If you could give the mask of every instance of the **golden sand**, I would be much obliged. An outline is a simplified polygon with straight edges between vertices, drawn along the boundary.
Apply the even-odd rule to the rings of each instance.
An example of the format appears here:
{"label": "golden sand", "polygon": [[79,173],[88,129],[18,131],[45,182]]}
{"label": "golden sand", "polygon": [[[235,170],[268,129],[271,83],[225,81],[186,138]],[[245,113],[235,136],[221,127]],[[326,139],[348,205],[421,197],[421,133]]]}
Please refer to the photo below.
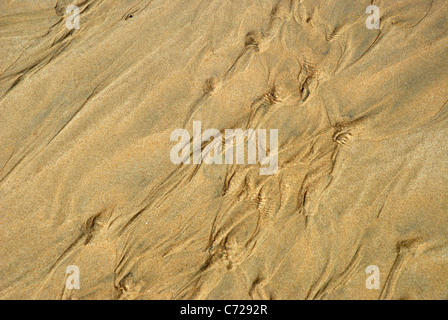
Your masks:
{"label": "golden sand", "polygon": [[[184,0],[1,0],[0,13],[0,299],[448,299],[448,128],[448,4],[446,0]],[[169,139],[174,129],[185,129],[191,133],[194,121],[200,121],[203,129],[278,129],[278,170],[272,175],[260,175],[260,164],[173,164],[169,154],[176,143]],[[377,5],[381,17],[379,29],[367,28],[367,6]],[[69,265],[79,269],[79,289],[67,287]],[[69,4],[79,7],[79,28],[69,29]],[[369,288],[369,265],[378,269],[377,288]]]}

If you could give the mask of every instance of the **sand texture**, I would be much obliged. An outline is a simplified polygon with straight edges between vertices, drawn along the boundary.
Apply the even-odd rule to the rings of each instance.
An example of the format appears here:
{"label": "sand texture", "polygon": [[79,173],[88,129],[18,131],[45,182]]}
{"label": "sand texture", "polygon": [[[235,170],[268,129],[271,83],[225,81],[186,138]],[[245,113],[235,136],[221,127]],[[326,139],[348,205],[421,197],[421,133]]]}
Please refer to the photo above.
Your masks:
{"label": "sand texture", "polygon": [[[448,299],[448,1],[442,0],[40,0],[1,0],[0,13],[0,299]],[[170,153],[177,142],[169,140],[174,129],[185,129],[192,135],[194,123],[200,122],[204,129],[278,129],[278,171],[269,175],[260,174],[261,164],[172,163]],[[366,27],[367,6],[376,4],[381,12],[380,29]],[[80,289],[67,288],[67,266],[79,267]],[[68,5],[79,7],[80,28],[68,29]],[[380,288],[367,288],[368,266],[378,267]],[[203,150],[211,140],[199,145]]]}

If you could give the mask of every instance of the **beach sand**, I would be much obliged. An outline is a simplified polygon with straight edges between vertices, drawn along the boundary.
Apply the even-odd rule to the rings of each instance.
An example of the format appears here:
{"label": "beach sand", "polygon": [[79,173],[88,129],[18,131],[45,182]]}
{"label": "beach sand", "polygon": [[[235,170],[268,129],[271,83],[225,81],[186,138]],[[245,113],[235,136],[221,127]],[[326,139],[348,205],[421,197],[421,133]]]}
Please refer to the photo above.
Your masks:
{"label": "beach sand", "polygon": [[[448,3],[444,0],[206,0],[15,0],[3,0],[0,9],[0,299],[448,299]],[[192,135],[195,121],[205,129],[253,129],[278,130],[278,171],[269,175],[260,174],[260,164],[194,164],[174,164],[169,155],[177,142],[170,139],[173,130],[184,129]],[[376,4],[381,18],[379,29],[368,28],[366,7]],[[79,269],[79,289],[67,286],[70,265]],[[79,28],[68,28],[72,13],[66,10],[70,4],[79,7]]]}

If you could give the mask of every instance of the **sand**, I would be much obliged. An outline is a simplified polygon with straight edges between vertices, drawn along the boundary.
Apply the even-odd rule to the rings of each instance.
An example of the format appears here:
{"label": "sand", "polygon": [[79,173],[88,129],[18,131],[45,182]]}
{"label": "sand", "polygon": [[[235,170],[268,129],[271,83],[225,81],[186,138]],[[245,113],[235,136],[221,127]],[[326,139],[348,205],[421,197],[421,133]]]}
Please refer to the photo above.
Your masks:
{"label": "sand", "polygon": [[[448,3],[444,0],[237,0],[113,0],[2,0],[0,10],[0,299],[448,299],[448,107]],[[169,140],[173,130],[184,129],[192,135],[194,122],[200,122],[203,130],[250,129],[278,130],[278,168],[273,175],[260,175],[261,164],[172,163],[169,155],[176,142]],[[79,29],[67,29],[68,5],[76,5],[80,11]],[[380,28],[367,28],[368,5],[376,5],[380,11]],[[79,269],[79,289],[67,285],[71,280],[70,265]]]}

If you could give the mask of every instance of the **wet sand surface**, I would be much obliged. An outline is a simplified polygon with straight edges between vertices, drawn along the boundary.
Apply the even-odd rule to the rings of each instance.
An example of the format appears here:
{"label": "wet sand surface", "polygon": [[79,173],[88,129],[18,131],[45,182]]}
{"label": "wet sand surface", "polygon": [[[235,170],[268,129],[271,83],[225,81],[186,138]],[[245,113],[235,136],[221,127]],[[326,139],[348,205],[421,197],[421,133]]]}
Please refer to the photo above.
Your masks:
{"label": "wet sand surface", "polygon": [[[0,299],[448,299],[448,33],[448,3],[444,0],[357,1],[351,0],[113,0],[3,0],[0,9]],[[176,142],[169,140],[173,130],[185,128],[191,134],[196,121],[205,129],[278,129],[278,170],[272,175],[260,175],[260,164],[173,164],[169,155]],[[368,5],[377,5],[380,11],[380,29],[366,27]],[[68,5],[79,6],[80,29],[67,29]],[[67,266],[79,267],[80,289],[67,289]],[[366,287],[367,267],[377,266],[379,289]]]}

